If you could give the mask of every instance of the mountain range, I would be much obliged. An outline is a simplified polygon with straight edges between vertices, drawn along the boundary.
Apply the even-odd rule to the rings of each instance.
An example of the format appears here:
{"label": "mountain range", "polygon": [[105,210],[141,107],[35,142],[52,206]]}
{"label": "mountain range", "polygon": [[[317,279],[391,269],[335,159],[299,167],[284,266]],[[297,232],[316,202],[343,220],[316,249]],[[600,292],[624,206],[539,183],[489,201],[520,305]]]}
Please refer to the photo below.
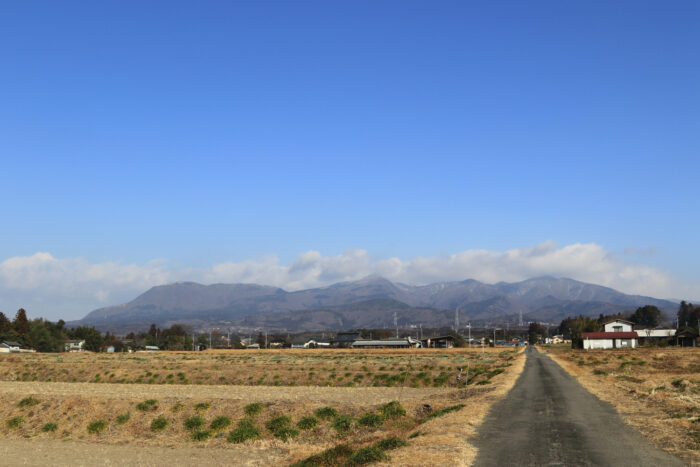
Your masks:
{"label": "mountain range", "polygon": [[154,287],[127,303],[94,310],[80,320],[68,325],[88,325],[115,332],[139,331],[154,323],[163,328],[178,322],[200,328],[212,326],[246,329],[262,328],[289,332],[365,328],[392,328],[395,312],[400,326],[418,325],[433,327],[448,325],[454,322],[455,309],[459,310],[461,322],[484,323],[517,322],[521,312],[524,319],[557,323],[568,316],[580,315],[593,316],[631,311],[640,306],[653,305],[668,313],[674,313],[679,305],[672,301],[622,293],[610,288],[565,278],[541,277],[514,283],[487,284],[471,279],[458,282],[447,282],[418,286],[395,283],[379,276],[371,276],[357,281],[336,283],[330,286],[289,292],[280,288],[253,284],[222,284],[204,285],[192,282],[181,282]]}

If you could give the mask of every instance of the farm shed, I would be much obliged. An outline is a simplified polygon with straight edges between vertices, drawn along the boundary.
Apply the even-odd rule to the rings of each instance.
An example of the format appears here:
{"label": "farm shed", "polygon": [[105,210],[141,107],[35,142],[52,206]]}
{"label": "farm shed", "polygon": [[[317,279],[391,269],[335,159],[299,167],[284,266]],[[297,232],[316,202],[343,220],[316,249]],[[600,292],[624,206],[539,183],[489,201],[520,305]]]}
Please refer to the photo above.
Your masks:
{"label": "farm shed", "polygon": [[444,336],[437,336],[421,339],[422,347],[429,348],[454,348],[454,340],[455,340],[453,336],[446,335]]}
{"label": "farm shed", "polygon": [[581,334],[582,340],[583,348],[587,350],[594,349],[637,348],[637,339],[638,337],[636,332],[585,332]]}
{"label": "farm shed", "polygon": [[683,347],[697,347],[699,343],[698,342],[699,338],[698,333],[691,329],[685,329],[680,331],[676,335],[677,341],[677,345]]}
{"label": "farm shed", "polygon": [[638,329],[636,330],[639,340],[639,345],[658,343],[663,340],[669,340],[676,336],[676,329],[664,329],[658,328],[656,329]]}
{"label": "farm shed", "polygon": [[421,341],[408,337],[406,338],[382,339],[383,340],[369,339],[358,339],[351,344],[352,348],[421,348]]}

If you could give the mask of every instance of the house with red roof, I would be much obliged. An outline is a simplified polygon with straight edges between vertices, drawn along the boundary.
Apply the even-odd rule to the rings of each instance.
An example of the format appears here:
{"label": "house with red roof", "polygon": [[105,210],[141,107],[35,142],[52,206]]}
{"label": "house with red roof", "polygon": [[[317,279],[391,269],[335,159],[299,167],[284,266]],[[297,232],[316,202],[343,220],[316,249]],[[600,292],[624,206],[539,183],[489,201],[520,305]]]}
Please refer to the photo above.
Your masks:
{"label": "house with red roof", "polygon": [[638,344],[638,335],[633,329],[633,323],[628,321],[617,319],[604,324],[604,332],[585,332],[581,334],[583,348],[587,350],[594,349],[636,348]]}

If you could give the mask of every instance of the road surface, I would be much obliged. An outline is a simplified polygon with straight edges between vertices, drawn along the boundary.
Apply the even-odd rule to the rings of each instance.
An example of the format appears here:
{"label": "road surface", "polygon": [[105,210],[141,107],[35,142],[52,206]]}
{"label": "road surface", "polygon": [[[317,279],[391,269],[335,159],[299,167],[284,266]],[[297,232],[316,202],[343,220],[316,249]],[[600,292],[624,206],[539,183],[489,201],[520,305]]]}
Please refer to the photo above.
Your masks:
{"label": "road surface", "polygon": [[637,431],[625,424],[610,404],[601,401],[584,388],[549,357],[530,347],[527,351],[527,363],[515,386],[505,398],[494,406],[481,427],[474,443],[479,451],[474,465],[479,467],[502,466],[678,466],[684,465],[680,460],[650,445]]}

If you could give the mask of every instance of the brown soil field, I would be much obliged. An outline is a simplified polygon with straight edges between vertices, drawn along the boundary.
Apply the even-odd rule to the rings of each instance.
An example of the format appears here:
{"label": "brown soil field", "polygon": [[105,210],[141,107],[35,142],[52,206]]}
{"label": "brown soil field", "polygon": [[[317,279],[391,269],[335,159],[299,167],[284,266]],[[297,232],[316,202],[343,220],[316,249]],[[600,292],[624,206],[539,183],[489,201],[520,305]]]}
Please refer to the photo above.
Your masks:
{"label": "brown soil field", "polygon": [[[197,384],[263,386],[342,386],[353,387],[376,386],[406,386],[411,387],[460,386],[453,376],[454,371],[470,362],[472,366],[482,365],[484,369],[490,369],[494,364],[481,357],[481,350],[432,349],[374,350],[314,349],[285,349],[281,350],[236,350],[189,352],[115,353],[6,354],[0,357],[0,381],[18,381],[168,384],[179,385]],[[486,355],[498,354],[504,349],[486,349]]]}
{"label": "brown soil field", "polygon": [[[59,452],[58,442],[67,453],[84,451],[89,460],[92,446],[113,465],[183,465],[192,456],[210,459],[212,466],[228,456],[234,456],[240,465],[286,464],[343,443],[356,449],[390,437],[409,441],[408,446],[391,452],[392,458],[409,466],[413,450],[430,451],[438,466],[448,459],[462,459],[458,465],[468,465],[471,454],[465,439],[491,406],[514,381],[525,358],[512,349],[490,349],[484,354],[474,349],[452,349],[440,351],[314,351],[310,353],[278,351],[244,351],[110,355],[105,359],[102,354],[29,354],[0,357],[0,416],[0,437],[7,454],[25,452],[24,457],[41,459],[42,453]],[[286,386],[214,384],[221,374],[286,374],[289,382],[310,370],[322,374],[325,385]],[[156,384],[96,383],[93,376],[107,372],[166,373]],[[371,374],[388,374],[372,387],[330,386],[332,371],[337,375],[347,367],[352,375],[366,370]],[[295,428],[297,423],[325,406],[331,406],[348,425],[336,427],[337,419],[317,419],[317,425],[308,429]],[[258,439],[236,443],[228,442],[229,434],[245,419],[260,431]],[[266,426],[279,416],[287,416],[292,432],[285,441]],[[91,375],[93,382],[44,382],[56,374]],[[185,369],[195,377],[178,384],[167,384],[167,374]],[[406,413],[388,416],[385,404],[397,400]],[[457,364],[470,369],[470,385],[457,380]],[[260,414],[246,414],[245,405],[261,402]],[[190,430],[185,423],[194,417],[201,417],[202,427]],[[430,420],[429,415],[457,405],[460,409]],[[211,429],[213,420],[224,417],[230,425]],[[252,370],[237,360],[245,356],[252,361]],[[33,376],[9,382],[20,371]],[[91,433],[87,427],[100,421],[101,425]],[[152,405],[142,406],[146,399],[153,399]],[[129,454],[116,454],[128,446]],[[34,450],[26,451],[27,438]],[[56,457],[53,465],[62,465]]]}
{"label": "brown soil field", "polygon": [[636,428],[653,444],[694,465],[700,465],[700,348],[645,348],[618,350],[573,350],[568,346],[543,346],[539,348],[550,356],[590,391],[601,399],[612,404],[628,424]]}

